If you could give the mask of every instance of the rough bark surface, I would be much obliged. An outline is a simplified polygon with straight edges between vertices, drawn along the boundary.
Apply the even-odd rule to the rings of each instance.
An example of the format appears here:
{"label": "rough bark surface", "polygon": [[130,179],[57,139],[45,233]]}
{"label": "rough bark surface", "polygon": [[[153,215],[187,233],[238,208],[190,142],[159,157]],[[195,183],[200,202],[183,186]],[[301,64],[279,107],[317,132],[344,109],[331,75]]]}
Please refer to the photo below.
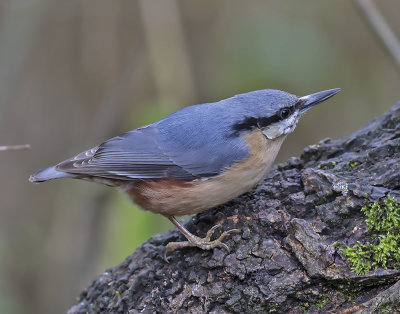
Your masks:
{"label": "rough bark surface", "polygon": [[391,110],[348,137],[336,140],[326,139],[315,145],[307,147],[299,158],[291,158],[285,163],[275,166],[264,181],[252,191],[226,204],[209,210],[187,220],[186,225],[190,231],[203,236],[215,223],[220,223],[224,230],[238,228],[243,231],[225,240],[230,248],[230,253],[220,249],[205,252],[195,248],[183,249],[170,253],[170,264],[163,261],[161,251],[168,242],[185,240],[181,234],[176,230],[152,237],[122,263],[108,270],[93,281],[87,289],[81,293],[78,303],[70,309],[68,313],[205,313],[259,312],[294,313],[379,313],[382,309],[394,314],[400,307],[400,270],[379,269],[364,275],[356,275],[350,271],[346,262],[332,244],[336,241],[350,244],[366,239],[367,229],[364,215],[359,211],[365,203],[365,194],[372,202],[390,195],[400,202],[400,102]]}

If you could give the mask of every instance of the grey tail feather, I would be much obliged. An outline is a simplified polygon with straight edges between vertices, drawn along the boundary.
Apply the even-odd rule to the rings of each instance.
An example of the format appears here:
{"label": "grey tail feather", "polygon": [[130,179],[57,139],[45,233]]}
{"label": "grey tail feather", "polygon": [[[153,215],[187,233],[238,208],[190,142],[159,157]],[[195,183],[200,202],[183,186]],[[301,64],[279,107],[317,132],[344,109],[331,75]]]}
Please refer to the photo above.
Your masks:
{"label": "grey tail feather", "polygon": [[46,168],[39,171],[33,174],[29,177],[29,181],[33,183],[40,183],[49,180],[63,178],[73,178],[78,176],[75,174],[60,171],[56,170],[56,166],[52,166],[47,168]]}

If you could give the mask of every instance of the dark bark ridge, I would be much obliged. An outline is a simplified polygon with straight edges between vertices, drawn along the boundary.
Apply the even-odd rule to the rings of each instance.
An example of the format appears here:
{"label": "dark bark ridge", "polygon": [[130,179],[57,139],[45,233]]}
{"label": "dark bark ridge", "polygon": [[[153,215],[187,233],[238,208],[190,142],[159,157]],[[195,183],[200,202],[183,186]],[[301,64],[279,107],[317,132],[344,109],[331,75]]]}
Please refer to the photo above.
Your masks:
{"label": "dark bark ridge", "polygon": [[259,312],[294,313],[309,312],[366,313],[383,310],[397,311],[400,303],[400,270],[378,269],[364,275],[356,275],[349,270],[346,261],[332,244],[336,241],[349,244],[365,240],[367,233],[365,217],[360,211],[365,202],[365,194],[372,202],[390,195],[400,202],[400,102],[388,112],[377,118],[352,135],[338,140],[326,139],[305,149],[300,157],[275,166],[261,184],[250,192],[228,203],[197,215],[187,220],[186,225],[190,231],[202,236],[216,223],[222,224],[224,230],[238,228],[243,231],[224,241],[230,248],[230,253],[220,249],[205,252],[193,247],[170,252],[170,264],[163,261],[161,251],[169,241],[182,241],[186,239],[176,230],[154,236],[138,248],[119,265],[109,269],[93,281],[87,289],[81,293],[78,303],[70,309],[69,313],[96,313],[100,312],[119,313],[205,313]]}

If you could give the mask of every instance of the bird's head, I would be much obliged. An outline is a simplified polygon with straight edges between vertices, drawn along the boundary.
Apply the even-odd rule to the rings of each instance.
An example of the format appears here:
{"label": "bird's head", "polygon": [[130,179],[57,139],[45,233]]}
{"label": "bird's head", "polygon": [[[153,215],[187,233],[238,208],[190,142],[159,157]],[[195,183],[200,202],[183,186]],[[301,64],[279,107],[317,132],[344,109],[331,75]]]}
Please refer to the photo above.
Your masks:
{"label": "bird's head", "polygon": [[293,131],[302,115],[311,108],[333,96],[341,90],[339,88],[335,88],[300,97],[282,91],[266,89],[234,96],[230,101],[234,101],[236,108],[240,108],[241,120],[233,123],[232,128],[234,134],[260,129],[267,138],[271,140],[281,136],[285,136]]}

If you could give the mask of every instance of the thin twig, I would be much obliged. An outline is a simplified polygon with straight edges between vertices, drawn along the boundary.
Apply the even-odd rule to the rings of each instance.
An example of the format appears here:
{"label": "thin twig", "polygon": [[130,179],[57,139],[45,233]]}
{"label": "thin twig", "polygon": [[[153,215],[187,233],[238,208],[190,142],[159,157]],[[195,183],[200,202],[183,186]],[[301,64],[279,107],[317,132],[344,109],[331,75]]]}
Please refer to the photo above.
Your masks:
{"label": "thin twig", "polygon": [[20,145],[4,146],[0,146],[0,151],[15,150],[27,149],[31,147],[29,144],[22,144],[24,145]]}
{"label": "thin twig", "polygon": [[399,70],[400,70],[400,42],[392,30],[384,17],[373,2],[372,0],[355,0],[355,2],[361,10],[365,19],[370,26],[373,30],[378,38],[383,44],[387,50],[393,58]]}

